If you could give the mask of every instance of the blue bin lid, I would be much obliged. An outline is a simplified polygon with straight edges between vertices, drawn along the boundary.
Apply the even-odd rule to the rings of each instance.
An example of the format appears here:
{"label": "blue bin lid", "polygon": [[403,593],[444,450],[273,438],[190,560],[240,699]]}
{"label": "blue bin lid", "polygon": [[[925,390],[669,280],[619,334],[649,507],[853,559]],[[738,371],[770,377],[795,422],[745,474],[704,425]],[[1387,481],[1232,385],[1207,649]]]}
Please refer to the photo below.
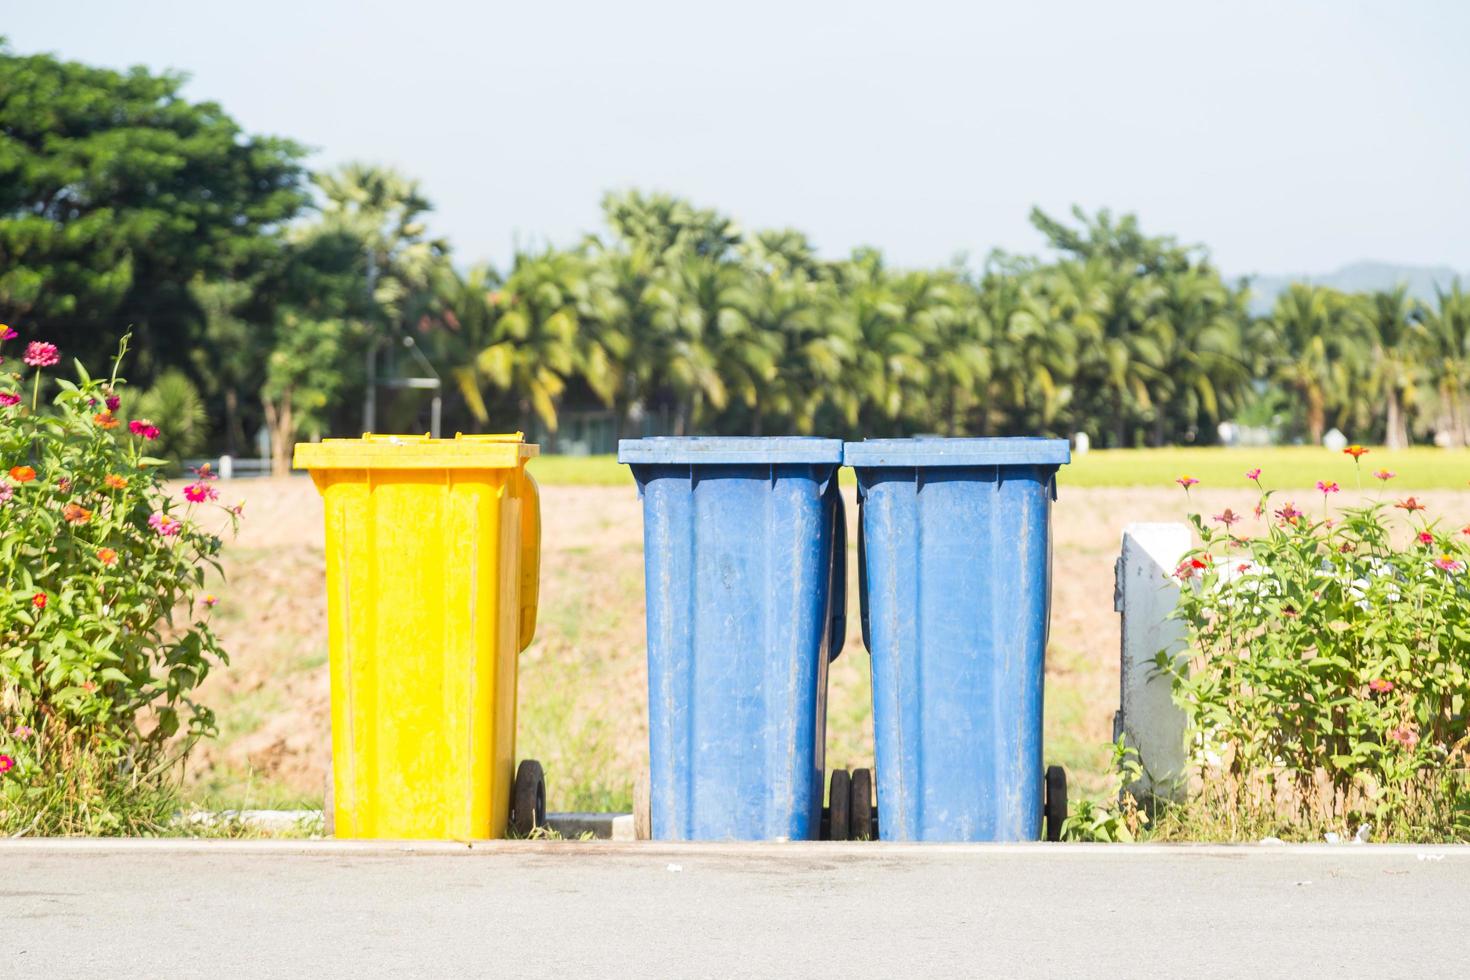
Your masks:
{"label": "blue bin lid", "polygon": [[698,436],[694,437],[658,437],[619,440],[618,462],[628,464],[731,464],[752,463],[841,464],[843,447],[842,440],[816,437],[715,437]]}
{"label": "blue bin lid", "polygon": [[941,467],[1019,465],[1062,465],[1070,462],[1070,446],[1067,440],[1035,437],[969,438],[918,437],[912,438],[866,440],[846,443],[844,449],[845,465],[856,467]]}

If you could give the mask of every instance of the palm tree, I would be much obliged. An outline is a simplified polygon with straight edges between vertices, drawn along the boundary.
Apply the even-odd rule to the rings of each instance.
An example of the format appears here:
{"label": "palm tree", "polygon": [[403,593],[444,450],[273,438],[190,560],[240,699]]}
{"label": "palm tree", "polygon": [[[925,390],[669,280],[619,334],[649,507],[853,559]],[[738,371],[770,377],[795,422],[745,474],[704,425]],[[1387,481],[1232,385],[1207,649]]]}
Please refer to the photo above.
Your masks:
{"label": "palm tree", "polygon": [[1269,376],[1277,383],[1297,393],[1305,405],[1305,421],[1311,444],[1320,444],[1327,422],[1327,413],[1343,406],[1354,386],[1355,375],[1360,375],[1370,346],[1367,321],[1358,306],[1344,294],[1328,287],[1294,283],[1278,298],[1271,316],[1264,323],[1261,344],[1272,353]]}
{"label": "palm tree", "polygon": [[1409,446],[1408,413],[1415,407],[1417,379],[1420,373],[1417,331],[1419,320],[1418,303],[1409,296],[1407,286],[1401,284],[1393,290],[1375,292],[1366,299],[1373,346],[1369,381],[1371,392],[1384,406],[1384,440],[1388,449],[1401,449]]}
{"label": "palm tree", "polygon": [[1466,385],[1470,382],[1470,295],[1464,292],[1457,278],[1449,290],[1436,289],[1436,303],[1424,311],[1419,332],[1428,382],[1438,400],[1438,419],[1435,429],[1447,435],[1452,446],[1466,446],[1470,427],[1465,396]]}
{"label": "palm tree", "polygon": [[1156,312],[1164,290],[1156,277],[1143,276],[1098,257],[1082,262],[1071,260],[1060,262],[1042,282],[1050,303],[1048,312],[1051,329],[1074,329],[1078,334],[1078,387],[1091,392],[1094,404],[1088,407],[1095,418],[1112,418],[1114,447],[1125,447],[1133,441],[1132,434],[1140,423],[1150,420],[1156,408],[1152,391],[1165,378],[1165,352],[1174,342],[1172,326]]}

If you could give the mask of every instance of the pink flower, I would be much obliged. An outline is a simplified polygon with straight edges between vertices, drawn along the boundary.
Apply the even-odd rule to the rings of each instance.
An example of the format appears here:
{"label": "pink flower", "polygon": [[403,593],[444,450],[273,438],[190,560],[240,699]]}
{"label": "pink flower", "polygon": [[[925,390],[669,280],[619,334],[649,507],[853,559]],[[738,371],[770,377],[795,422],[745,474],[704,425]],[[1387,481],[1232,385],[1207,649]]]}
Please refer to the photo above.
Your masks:
{"label": "pink flower", "polygon": [[212,594],[206,594],[203,599],[203,602],[206,607],[211,608],[217,604],[218,598]]}
{"label": "pink flower", "polygon": [[19,334],[12,328],[5,324],[0,324],[0,341],[4,341],[17,338]]}
{"label": "pink flower", "polygon": [[147,419],[135,419],[129,423],[129,428],[132,433],[139,436],[148,441],[156,440],[160,434],[160,430]]}
{"label": "pink flower", "polygon": [[1337,482],[1333,481],[1321,481],[1319,480],[1316,485],[1318,490],[1325,495],[1339,492],[1340,488]]}
{"label": "pink flower", "polygon": [[1262,470],[1259,468],[1255,468],[1246,472],[1245,476],[1249,480],[1256,482],[1259,482]]}
{"label": "pink flower", "polygon": [[216,489],[202,482],[184,486],[183,493],[190,502],[198,503],[217,499],[219,495]]}
{"label": "pink flower", "polygon": [[23,724],[18,726],[13,730],[12,735],[14,738],[22,740],[29,738],[35,734],[34,729]]}
{"label": "pink flower", "polygon": [[1198,572],[1207,568],[1207,563],[1197,557],[1181,562],[1176,569],[1175,574],[1181,581],[1187,581],[1193,578]]}
{"label": "pink flower", "polygon": [[39,368],[53,366],[60,361],[58,349],[54,344],[40,341],[32,341],[27,346],[23,360],[27,365]]}
{"label": "pink flower", "polygon": [[1190,476],[1182,476],[1174,481],[1187,491],[1191,487],[1199,483],[1199,480]]}
{"label": "pink flower", "polygon": [[1287,503],[1285,506],[1275,512],[1275,516],[1284,524],[1294,523],[1303,516],[1303,512],[1295,508],[1293,503]]}
{"label": "pink flower", "polygon": [[0,406],[12,406],[18,404],[21,400],[20,396],[12,392],[0,392]]}
{"label": "pink flower", "polygon": [[1432,534],[1427,531],[1422,531],[1416,536],[1419,543],[1426,545],[1432,544],[1434,539]]}
{"label": "pink flower", "polygon": [[217,479],[217,474],[213,472],[211,464],[207,462],[192,470],[199,481],[205,481]]}
{"label": "pink flower", "polygon": [[156,512],[149,517],[148,524],[160,535],[166,537],[178,536],[182,529],[182,525],[180,521],[164,513]]}
{"label": "pink flower", "polygon": [[1249,563],[1242,562],[1237,565],[1236,568],[1237,573],[1242,574],[1247,573],[1250,569]]}
{"label": "pink flower", "polygon": [[1385,469],[1381,469],[1371,474],[1376,478],[1381,481],[1385,482],[1395,477],[1396,473]]}
{"label": "pink flower", "polygon": [[16,765],[15,761],[11,756],[4,754],[0,754],[0,774],[6,773],[13,769]]}
{"label": "pink flower", "polygon": [[243,509],[245,505],[245,501],[241,501],[228,509],[236,517],[243,517]]}
{"label": "pink flower", "polygon": [[1394,684],[1390,681],[1381,678],[1377,678],[1369,682],[1368,686],[1369,690],[1376,694],[1385,694],[1391,692],[1394,688]]}
{"label": "pink flower", "polygon": [[1241,519],[1239,515],[1235,514],[1230,508],[1226,508],[1224,512],[1220,514],[1214,515],[1213,519],[1222,524],[1228,528]]}
{"label": "pink flower", "polygon": [[1420,740],[1417,732],[1406,726],[1401,726],[1387,733],[1388,738],[1397,742],[1409,750],[1413,750]]}
{"label": "pink flower", "polygon": [[8,502],[14,495],[14,488],[9,482],[0,482],[0,503]]}
{"label": "pink flower", "polygon": [[1433,564],[1441,570],[1450,573],[1455,573],[1461,570],[1462,563],[1454,559],[1449,555],[1445,554],[1434,560]]}

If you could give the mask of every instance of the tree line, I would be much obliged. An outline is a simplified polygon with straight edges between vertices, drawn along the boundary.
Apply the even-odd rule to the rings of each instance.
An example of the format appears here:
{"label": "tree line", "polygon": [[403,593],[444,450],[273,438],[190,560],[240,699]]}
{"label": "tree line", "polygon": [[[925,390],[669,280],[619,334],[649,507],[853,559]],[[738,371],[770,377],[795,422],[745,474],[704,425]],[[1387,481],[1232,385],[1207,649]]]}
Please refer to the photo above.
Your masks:
{"label": "tree line", "polygon": [[449,243],[428,235],[429,200],[416,181],[387,169],[356,165],[312,175],[296,142],[246,134],[218,105],[185,100],[182,76],[102,69],[0,50],[0,321],[54,340],[87,363],[100,363],[125,328],[134,332],[150,412],[174,420],[174,454],[216,449],[248,454],[262,425],[282,466],[294,440],[360,432],[369,386],[378,394],[377,428],[424,431],[427,402],[421,389],[377,383],[428,372],[444,379],[446,430],[504,429],[535,424],[553,433],[568,410],[600,408],[629,434],[653,418],[670,433],[1087,435],[1105,447],[1215,442],[1221,420],[1268,428],[1279,438],[1318,441],[1331,425],[1364,442],[1465,444],[1470,435],[1470,300],[1457,283],[1424,304],[1401,290],[1357,295],[1303,282],[1289,286],[1266,316],[1251,315],[1249,282],[1223,278],[1204,248],[1143,232],[1134,216],[1076,210],[1066,221],[1033,209],[1043,256],[1000,253],[929,269],[894,268],[872,247],[830,261],[796,229],[745,230],[731,217],[669,195],[622,191],[603,198],[603,227],[571,246],[523,250],[506,270],[456,264]]}

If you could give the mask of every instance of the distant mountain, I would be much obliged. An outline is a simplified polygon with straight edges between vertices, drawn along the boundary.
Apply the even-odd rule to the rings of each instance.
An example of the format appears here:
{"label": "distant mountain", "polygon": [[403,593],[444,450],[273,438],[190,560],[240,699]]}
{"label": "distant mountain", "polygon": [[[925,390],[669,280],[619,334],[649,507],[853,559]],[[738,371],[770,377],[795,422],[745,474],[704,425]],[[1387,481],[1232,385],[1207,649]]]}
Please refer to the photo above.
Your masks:
{"label": "distant mountain", "polygon": [[1367,261],[1347,265],[1327,274],[1286,276],[1260,275],[1250,277],[1252,292],[1250,308],[1254,314],[1269,313],[1276,298],[1291,282],[1308,282],[1351,292],[1366,292],[1391,289],[1400,283],[1407,283],[1412,295],[1424,301],[1433,301],[1436,287],[1447,289],[1458,275],[1465,284],[1470,287],[1470,273],[1460,273],[1449,267],[1409,266]]}

